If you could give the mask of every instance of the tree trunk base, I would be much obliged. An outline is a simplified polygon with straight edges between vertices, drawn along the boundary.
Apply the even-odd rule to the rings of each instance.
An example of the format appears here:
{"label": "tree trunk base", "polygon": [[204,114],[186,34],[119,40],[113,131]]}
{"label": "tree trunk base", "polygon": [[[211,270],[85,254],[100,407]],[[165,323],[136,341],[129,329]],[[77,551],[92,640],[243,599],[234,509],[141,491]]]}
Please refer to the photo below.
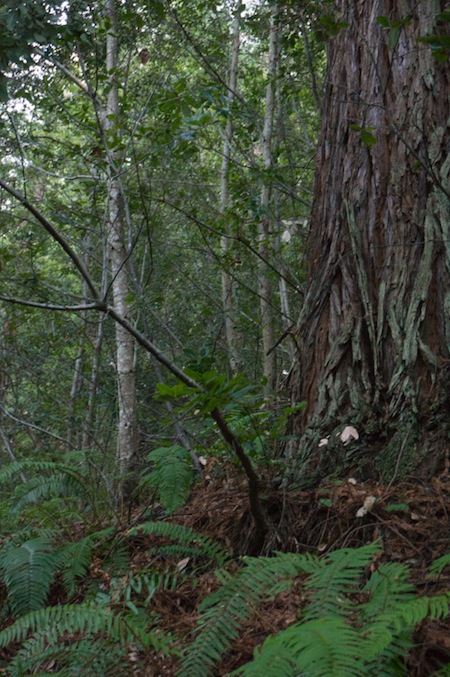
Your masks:
{"label": "tree trunk base", "polygon": [[[359,481],[376,480],[384,484],[395,483],[413,475],[425,481],[449,465],[450,453],[450,423],[440,417],[420,417],[411,412],[384,425],[371,419],[362,420],[361,415],[348,416],[345,420],[318,427],[309,426],[300,437],[289,442],[285,450],[287,471],[283,482],[286,487],[305,488],[317,485],[324,481],[350,476]],[[348,426],[352,426],[358,434],[358,439],[351,438],[343,442],[340,437]]]}

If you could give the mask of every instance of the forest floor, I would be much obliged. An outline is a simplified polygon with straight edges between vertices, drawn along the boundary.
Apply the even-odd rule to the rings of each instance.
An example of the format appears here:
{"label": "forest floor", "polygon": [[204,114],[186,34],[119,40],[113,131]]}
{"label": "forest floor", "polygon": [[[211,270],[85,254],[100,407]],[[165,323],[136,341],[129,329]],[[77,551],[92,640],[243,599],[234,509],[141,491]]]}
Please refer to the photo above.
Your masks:
{"label": "forest floor", "polygon": [[[446,567],[437,580],[427,576],[430,563],[450,551],[450,475],[446,472],[428,482],[417,479],[387,486],[375,483],[360,483],[351,478],[311,490],[297,492],[268,492],[264,497],[264,503],[274,528],[266,544],[263,555],[275,550],[315,554],[328,553],[339,548],[357,547],[379,540],[382,550],[379,561],[407,563],[411,571],[411,580],[420,594],[430,595],[450,588],[450,567]],[[245,482],[231,471],[228,476],[212,478],[208,475],[195,490],[188,504],[170,517],[170,521],[189,527],[222,543],[235,555],[252,554],[252,523],[249,515]],[[213,673],[219,677],[224,676],[252,658],[254,649],[268,636],[286,627],[297,620],[302,605],[301,584],[296,588],[277,597],[274,601],[265,603],[244,626],[238,640]],[[194,636],[199,602],[218,586],[214,571],[198,571],[197,586],[158,593],[153,602],[158,605],[161,628],[184,638]],[[450,619],[424,622],[417,628],[414,638],[415,645],[408,658],[408,673],[414,677],[425,677],[450,661]],[[153,657],[144,674],[149,677],[177,674],[175,665],[165,659],[157,660]],[[360,509],[373,503],[365,515],[361,515]],[[134,554],[139,558],[143,556],[142,551]]]}
{"label": "forest floor", "polygon": [[[410,569],[410,581],[420,595],[430,595],[450,590],[450,566],[445,567],[439,576],[428,576],[430,564],[450,551],[450,477],[448,470],[426,482],[417,478],[391,485],[369,482],[357,482],[352,477],[326,484],[316,489],[291,492],[267,488],[262,494],[263,504],[272,526],[262,551],[255,551],[253,523],[249,512],[246,482],[234,467],[218,465],[207,468],[203,478],[194,488],[187,505],[169,516],[159,515],[168,522],[183,525],[209,537],[224,546],[232,556],[228,569],[235,572],[239,566],[239,557],[246,555],[269,555],[275,551],[324,555],[341,548],[355,548],[378,541],[381,551],[372,565],[375,570],[383,562],[405,563]],[[130,560],[124,573],[122,588],[126,588],[129,573],[147,571],[180,572],[177,584],[171,589],[159,589],[148,604],[159,632],[171,633],[180,649],[191,644],[195,636],[200,603],[220,585],[211,561],[206,558],[164,554],[161,548],[171,542],[157,536],[133,532],[129,535],[130,527],[150,519],[147,511],[136,509],[119,533],[129,552]],[[303,581],[299,579],[290,590],[259,606],[242,628],[238,638],[212,673],[215,677],[223,677],[252,659],[254,649],[268,637],[297,621],[307,598],[302,589]],[[410,677],[427,677],[450,661],[450,617],[443,620],[425,620],[416,628],[413,647],[407,658],[407,670]],[[129,656],[135,677],[175,677],[178,673],[177,659],[170,655],[140,652]],[[120,605],[120,575],[115,589],[111,587],[111,577],[101,557],[91,563],[87,582],[81,583],[78,601],[82,601],[86,587],[93,583],[109,594],[112,604]],[[49,601],[51,606],[67,603],[63,587],[55,582]],[[81,522],[73,527],[69,540],[77,540],[84,535],[87,526]],[[11,648],[0,652],[3,661],[7,663]],[[152,505],[150,513],[161,512],[159,506]],[[6,626],[12,620],[3,618]],[[1,669],[0,674],[10,674]]]}

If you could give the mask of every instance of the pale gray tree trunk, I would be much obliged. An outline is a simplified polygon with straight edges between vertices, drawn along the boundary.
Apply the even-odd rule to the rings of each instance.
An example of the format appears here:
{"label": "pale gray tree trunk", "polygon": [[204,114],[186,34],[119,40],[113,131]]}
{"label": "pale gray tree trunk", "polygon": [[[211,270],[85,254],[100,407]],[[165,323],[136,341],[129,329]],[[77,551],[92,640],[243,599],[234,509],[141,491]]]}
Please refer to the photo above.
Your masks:
{"label": "pale gray tree trunk", "polygon": [[[282,254],[281,247],[282,224],[280,212],[280,193],[278,185],[276,183],[273,190],[274,218],[276,235],[275,240],[275,249],[277,260],[277,267],[280,274],[278,281],[278,288],[280,304],[280,311],[284,333],[288,335],[293,324],[291,316],[288,288],[286,281],[288,275],[288,271]],[[280,78],[277,77],[275,90],[276,94],[276,117],[277,127],[275,151],[277,155],[282,138],[282,134],[283,122],[282,121],[283,111],[281,99],[281,93]],[[289,365],[291,365],[295,355],[295,346],[290,336],[283,344],[287,352]]]}
{"label": "pale gray tree trunk", "polygon": [[[109,24],[106,40],[106,64],[110,88],[107,101],[104,122],[105,139],[108,150],[108,230],[107,234],[113,304],[115,311],[123,318],[130,320],[129,289],[127,271],[127,252],[124,239],[122,200],[119,175],[120,155],[115,146],[114,138],[119,132],[119,92],[117,76],[118,60],[118,43],[115,0],[107,0],[106,11]],[[135,366],[135,340],[120,324],[115,323],[117,384],[118,390],[118,415],[117,458],[121,481],[121,499],[126,502],[133,487],[133,471],[137,453],[137,412]]]}
{"label": "pale gray tree trunk", "polygon": [[[228,104],[229,112],[225,128],[221,173],[220,200],[220,211],[225,218],[229,200],[229,169],[231,157],[233,128],[232,121],[233,113],[232,109],[236,94],[240,45],[240,18],[242,2],[238,0],[235,11],[233,26],[232,53],[228,82]],[[234,281],[229,269],[231,263],[229,259],[230,227],[225,223],[225,232],[221,239],[221,250],[223,261],[221,273],[222,302],[224,317],[226,342],[230,369],[234,376],[240,371],[240,362],[235,318],[236,314],[233,293]]]}
{"label": "pale gray tree trunk", "polygon": [[258,266],[258,288],[260,300],[261,323],[263,354],[263,372],[266,382],[265,391],[268,396],[275,390],[277,377],[276,352],[273,348],[275,341],[275,334],[272,295],[272,287],[270,277],[270,268],[267,264],[272,248],[272,228],[270,211],[272,182],[269,173],[273,165],[272,149],[273,127],[274,122],[276,81],[279,41],[278,14],[278,5],[274,4],[271,9],[266,97],[264,123],[261,144],[264,171],[265,170],[261,192],[261,218],[259,226],[258,251],[259,255]]}
{"label": "pale gray tree trunk", "polygon": [[69,404],[67,414],[67,418],[69,426],[67,432],[67,442],[70,448],[78,448],[78,441],[80,440],[79,431],[75,415],[75,410],[82,383],[83,371],[83,354],[81,346],[80,351],[75,361],[69,400]]}

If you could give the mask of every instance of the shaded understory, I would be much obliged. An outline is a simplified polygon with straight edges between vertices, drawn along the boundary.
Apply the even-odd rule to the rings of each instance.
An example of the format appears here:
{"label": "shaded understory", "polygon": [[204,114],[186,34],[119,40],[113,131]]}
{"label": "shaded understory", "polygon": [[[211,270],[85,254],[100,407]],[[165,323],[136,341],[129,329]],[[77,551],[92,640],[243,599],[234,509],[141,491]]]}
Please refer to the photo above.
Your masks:
{"label": "shaded understory", "polygon": [[[430,579],[427,574],[430,563],[449,551],[450,515],[450,479],[446,470],[428,482],[411,481],[389,486],[378,483],[360,482],[351,477],[310,490],[295,492],[267,491],[263,496],[263,502],[272,526],[263,554],[273,551],[325,554],[340,548],[357,547],[378,540],[383,551],[376,565],[383,561],[407,563],[411,570],[411,580],[420,594],[430,595],[450,588],[449,566],[438,578]],[[193,529],[221,543],[235,558],[248,553],[253,541],[254,530],[248,508],[246,483],[233,468],[226,470],[221,466],[212,464],[206,470],[203,482],[195,487],[187,505],[166,520]],[[147,567],[189,571],[192,575],[173,589],[160,590],[151,600],[152,613],[158,618],[158,628],[172,634],[181,649],[192,641],[201,601],[219,586],[209,561],[155,554],[155,549],[168,542],[160,537],[142,534],[128,539],[131,558],[129,571],[141,571]],[[254,648],[268,636],[287,627],[298,619],[305,599],[300,578],[290,592],[281,594],[272,601],[264,603],[244,625],[238,639],[214,670],[214,675],[221,677],[252,659]],[[425,677],[450,661],[450,619],[422,622],[414,635],[414,647],[407,659],[409,674],[414,677]],[[178,665],[174,656],[165,657],[150,650],[148,654],[130,654],[135,677],[176,676]],[[80,585],[80,598],[84,587],[97,580],[107,592],[111,579],[100,559],[91,564],[88,581]],[[53,605],[66,603],[62,587],[54,584],[49,603]],[[356,515],[369,497],[374,497],[373,507],[363,516]],[[135,524],[146,518],[137,511],[130,521]],[[0,659],[7,664],[9,649],[1,651]],[[231,562],[230,569],[236,570],[238,562]],[[123,536],[127,539],[128,529],[123,529]]]}

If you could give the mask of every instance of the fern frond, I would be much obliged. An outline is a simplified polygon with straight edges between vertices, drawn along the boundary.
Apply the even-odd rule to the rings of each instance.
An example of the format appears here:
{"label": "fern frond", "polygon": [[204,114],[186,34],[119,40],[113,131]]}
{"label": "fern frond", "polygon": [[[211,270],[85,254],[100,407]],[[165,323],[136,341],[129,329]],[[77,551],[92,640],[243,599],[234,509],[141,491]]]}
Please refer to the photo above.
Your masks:
{"label": "fern frond", "polygon": [[260,677],[297,677],[298,673],[290,649],[277,642],[272,642],[268,638],[262,646],[255,649],[254,656],[254,660],[248,663],[231,673],[232,676]]}
{"label": "fern frond", "polygon": [[429,570],[429,576],[435,576],[440,575],[446,566],[450,566],[450,553],[447,554],[437,559],[430,565]]}
{"label": "fern frond", "polygon": [[28,505],[36,503],[42,499],[57,498],[67,496],[81,498],[86,496],[86,486],[80,479],[63,473],[54,473],[50,477],[42,476],[34,478],[25,483],[18,486],[14,494],[11,509],[11,514],[18,514]]}
{"label": "fern frond", "polygon": [[408,567],[404,564],[393,562],[381,564],[376,571],[372,573],[371,577],[362,589],[362,593],[368,593],[369,597],[366,603],[361,610],[363,620],[366,618],[370,620],[384,613],[388,613],[400,603],[402,603],[415,596],[415,590],[413,585],[408,581],[409,571]]}
{"label": "fern frond", "polygon": [[410,627],[415,626],[427,617],[434,619],[440,619],[448,617],[450,612],[450,592],[444,592],[431,597],[417,597],[404,604],[397,610],[398,618],[398,625],[402,626],[406,625]]}
{"label": "fern frond", "polygon": [[244,559],[244,568],[233,575],[226,571],[217,573],[222,587],[203,601],[195,640],[186,650],[179,677],[206,677],[212,674],[214,664],[237,638],[240,627],[249,617],[252,610],[263,598],[268,599],[289,586],[300,572],[308,574],[304,587],[310,594],[301,621],[265,641],[261,649],[255,651],[254,661],[232,673],[249,677],[287,677],[300,675],[310,677],[407,677],[407,669],[404,659],[411,647],[414,628],[425,618],[446,618],[450,613],[450,591],[431,597],[419,597],[408,580],[409,570],[407,566],[394,562],[381,565],[366,584],[367,569],[379,549],[377,543],[360,548],[339,550],[322,558],[302,555],[278,554],[272,558]]}
{"label": "fern frond", "polygon": [[[197,548],[198,554],[206,556],[221,566],[229,559],[229,553],[219,544],[208,537],[184,526],[166,522],[158,522],[148,521],[136,526],[129,530],[128,534],[131,536],[140,533],[168,538],[179,543],[180,545]],[[156,553],[158,549],[151,549]]]}
{"label": "fern frond", "polygon": [[71,475],[74,477],[79,477],[79,474],[70,466],[50,461],[27,460],[23,460],[7,464],[0,471],[0,485],[7,483],[15,476],[22,472],[26,472],[27,470],[31,470],[35,473],[47,472],[52,474],[58,471],[65,474]]}
{"label": "fern frond", "polygon": [[[263,645],[260,653],[256,655],[254,661],[236,673],[246,677],[267,674],[262,670],[267,664],[266,650],[272,657],[278,650],[284,658],[284,665],[290,665],[285,661],[288,654],[294,664],[295,670],[286,674],[294,676],[300,673],[304,677],[362,677],[361,664],[356,658],[360,649],[361,640],[357,632],[341,618],[325,618],[291,626],[276,636],[268,639]],[[277,677],[284,677],[284,673],[271,673]]]}
{"label": "fern frond", "polygon": [[296,576],[303,572],[314,570],[317,565],[317,559],[309,555],[298,555],[290,553],[278,553],[274,558],[244,558],[244,567],[234,575],[224,572],[219,572],[218,577],[223,584],[221,588],[207,597],[199,607],[201,614],[196,631],[196,638],[186,651],[179,674],[183,677],[206,677],[211,674],[213,666],[238,636],[242,625],[264,599],[270,599],[292,586]]}
{"label": "fern frond", "polygon": [[138,624],[133,625],[128,618],[125,622],[121,614],[113,614],[109,608],[85,604],[78,605],[64,605],[36,610],[23,616],[17,620],[10,626],[0,632],[0,646],[4,647],[13,642],[21,642],[27,637],[28,633],[40,633],[50,642],[56,644],[57,640],[66,633],[70,634],[79,633],[86,635],[100,635],[112,641],[134,644],[138,643],[146,645],[149,638]]}
{"label": "fern frond", "polygon": [[64,587],[69,597],[73,596],[77,589],[77,579],[81,579],[86,575],[92,560],[92,556],[95,543],[95,536],[90,535],[75,542],[62,544],[60,551],[60,558]]}
{"label": "fern frond", "polygon": [[193,478],[193,472],[192,461],[188,452],[185,448],[179,445],[171,445],[173,446],[157,448],[147,455],[153,466],[153,470],[142,478],[141,485],[145,485],[155,487],[158,493],[159,499],[168,512],[172,512],[184,505],[189,495]]}
{"label": "fern frond", "polygon": [[350,597],[352,593],[359,589],[364,572],[380,549],[378,543],[373,543],[356,549],[349,548],[335,551],[320,560],[316,570],[312,572],[305,585],[307,589],[312,591],[305,615],[305,619],[310,620],[333,616],[345,616],[355,604]]}
{"label": "fern frond", "polygon": [[44,538],[37,538],[24,542],[20,547],[9,547],[2,553],[1,564],[8,594],[8,601],[14,616],[19,616],[41,608],[45,604],[49,590],[60,561],[50,541]]}
{"label": "fern frond", "polygon": [[116,579],[112,579],[111,584],[112,589],[118,590],[116,594],[128,604],[132,603],[132,597],[140,597],[146,606],[155,594],[160,590],[175,590],[181,574],[169,570],[163,571],[156,571],[146,570],[135,573],[130,573],[124,578]]}
{"label": "fern frond", "polygon": [[49,646],[47,640],[44,636],[40,635],[24,642],[21,649],[9,663],[9,677],[22,677],[26,674],[35,674],[39,667],[44,663],[51,661],[58,670],[57,674],[69,677],[103,677],[107,675],[113,675],[119,677],[130,677],[133,672],[126,653],[126,647],[113,645],[106,640],[87,638],[76,641],[69,641]]}

